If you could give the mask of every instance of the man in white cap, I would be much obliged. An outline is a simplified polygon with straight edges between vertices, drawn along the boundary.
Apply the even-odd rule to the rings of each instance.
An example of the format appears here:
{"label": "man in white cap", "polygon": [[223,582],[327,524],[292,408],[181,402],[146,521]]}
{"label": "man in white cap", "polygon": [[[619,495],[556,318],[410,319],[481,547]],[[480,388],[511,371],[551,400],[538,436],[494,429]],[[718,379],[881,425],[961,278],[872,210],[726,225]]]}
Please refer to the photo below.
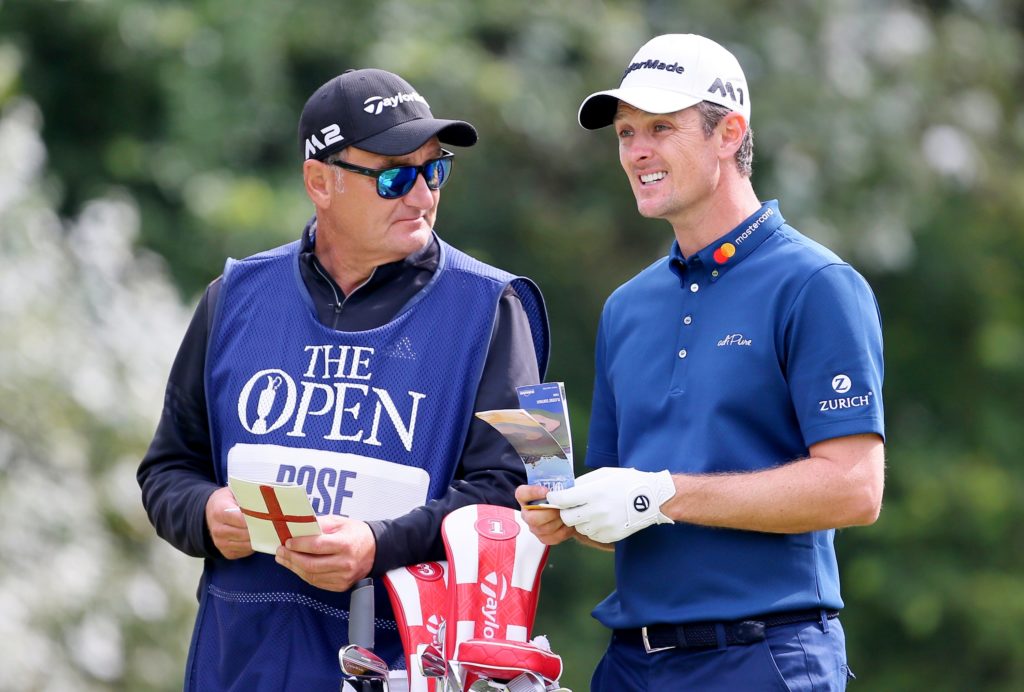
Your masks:
{"label": "man in white cap", "polygon": [[614,126],[620,158],[642,217],[667,219],[675,233],[670,252],[615,291],[604,307],[597,340],[595,385],[586,464],[596,470],[580,477],[575,487],[551,493],[532,485],[516,490],[521,504],[544,497],[557,508],[524,512],[534,534],[552,546],[570,538],[615,551],[616,589],[593,613],[614,635],[594,675],[592,690],[843,690],[850,674],[838,611],[843,607],[833,542],[835,528],[871,524],[879,514],[883,489],[882,340],[877,302],[865,280],[842,259],[786,224],[775,201],[761,202],[750,183],[752,150],[750,90],[737,59],[721,45],[701,36],[672,34],[653,38],[631,59],[618,88],[589,95],[579,110],[579,123],[588,130]]}
{"label": "man in white cap", "polygon": [[[201,300],[172,368],[159,427],[138,472],[144,504],[158,533],[182,552],[205,559],[198,612],[185,679],[186,690],[339,690],[338,649],[347,643],[349,590],[359,580],[400,566],[445,558],[439,525],[448,512],[472,503],[515,506],[514,489],[526,479],[521,460],[497,432],[472,416],[474,411],[517,406],[515,386],[538,383],[548,356],[547,319],[541,295],[533,282],[482,264],[445,243],[434,231],[442,187],[451,176],[453,156],[442,144],[466,147],[476,143],[476,130],[467,122],[434,118],[425,98],[401,77],[381,69],[350,70],[326,82],[309,98],[300,117],[298,139],[304,186],[316,213],[295,242],[240,261],[230,260]],[[254,553],[242,511],[227,483],[230,475],[257,482],[268,492],[277,483],[304,485],[323,533],[289,538],[285,513],[267,498],[263,520],[274,519],[283,543],[274,555]],[[404,666],[398,632],[383,588],[377,589],[376,652],[393,666]]]}

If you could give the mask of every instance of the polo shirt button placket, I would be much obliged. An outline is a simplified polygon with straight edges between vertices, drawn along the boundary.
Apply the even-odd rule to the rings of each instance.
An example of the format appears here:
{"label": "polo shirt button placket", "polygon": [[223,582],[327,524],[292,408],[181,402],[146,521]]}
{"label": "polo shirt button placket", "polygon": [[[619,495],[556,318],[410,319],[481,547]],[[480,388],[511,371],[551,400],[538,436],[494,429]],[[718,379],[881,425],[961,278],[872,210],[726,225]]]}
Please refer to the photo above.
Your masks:
{"label": "polo shirt button placket", "polygon": [[[691,336],[686,328],[690,326],[693,322],[693,317],[691,313],[685,313],[681,319],[683,331],[680,335],[682,343],[677,343],[677,352],[676,350],[677,365],[673,375],[673,382],[671,390],[672,395],[676,396],[680,395],[685,391],[686,367],[685,363],[688,357],[688,349],[683,345],[688,343]],[[688,289],[691,294],[696,294],[699,290],[699,284],[695,281],[688,284]]]}
{"label": "polo shirt button placket", "polygon": [[[693,321],[692,315],[688,314],[684,316],[682,321],[684,326],[690,326]],[[679,359],[685,359],[687,356],[687,350],[684,348],[678,352]]]}

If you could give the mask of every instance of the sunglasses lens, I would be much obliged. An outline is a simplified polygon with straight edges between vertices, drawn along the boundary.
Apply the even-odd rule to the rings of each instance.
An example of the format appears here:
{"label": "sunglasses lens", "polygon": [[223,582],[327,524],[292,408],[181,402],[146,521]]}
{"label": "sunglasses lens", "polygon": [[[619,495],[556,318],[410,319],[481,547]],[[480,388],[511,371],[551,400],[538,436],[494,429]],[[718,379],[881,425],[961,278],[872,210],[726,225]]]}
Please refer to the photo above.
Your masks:
{"label": "sunglasses lens", "polygon": [[[421,167],[411,166],[399,166],[382,171],[377,178],[377,191],[380,196],[387,199],[396,199],[409,193],[416,183]],[[452,158],[443,158],[430,161],[422,166],[423,175],[430,190],[439,190],[446,182],[452,166]]]}
{"label": "sunglasses lens", "polygon": [[407,166],[400,166],[383,171],[378,178],[378,192],[380,196],[389,199],[394,199],[405,195],[411,190],[415,183],[418,172],[417,167]]}
{"label": "sunglasses lens", "polygon": [[431,161],[426,164],[424,168],[424,175],[429,189],[436,190],[442,187],[447,180],[451,168],[452,162],[452,158],[445,158]]}

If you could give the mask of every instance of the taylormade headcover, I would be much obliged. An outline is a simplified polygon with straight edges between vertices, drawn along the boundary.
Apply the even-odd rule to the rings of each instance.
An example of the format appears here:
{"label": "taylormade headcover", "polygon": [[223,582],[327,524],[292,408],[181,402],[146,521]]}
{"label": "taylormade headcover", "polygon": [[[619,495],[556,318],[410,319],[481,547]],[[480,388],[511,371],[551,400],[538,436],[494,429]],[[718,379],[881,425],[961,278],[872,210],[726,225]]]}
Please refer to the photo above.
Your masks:
{"label": "taylormade headcover", "polygon": [[547,502],[560,508],[562,521],[593,540],[603,543],[613,543],[655,523],[672,523],[671,519],[660,511],[661,505],[675,495],[675,488],[670,471],[646,472],[633,468],[605,467],[580,476],[573,487],[564,490],[549,492]]}
{"label": "taylormade headcover", "polygon": [[541,572],[549,550],[529,530],[518,510],[490,505],[469,505],[456,510],[448,515],[441,525],[448,561],[449,607],[446,628],[446,656],[452,656],[458,642],[478,638],[525,642],[529,639],[536,611]]}
{"label": "taylormade headcover", "polygon": [[388,571],[383,578],[395,616],[405,654],[410,692],[432,692],[439,687],[435,680],[426,678],[423,674],[419,659],[426,647],[434,642],[440,649],[443,645],[443,625],[448,606],[447,574],[448,566],[445,561],[421,563]]}

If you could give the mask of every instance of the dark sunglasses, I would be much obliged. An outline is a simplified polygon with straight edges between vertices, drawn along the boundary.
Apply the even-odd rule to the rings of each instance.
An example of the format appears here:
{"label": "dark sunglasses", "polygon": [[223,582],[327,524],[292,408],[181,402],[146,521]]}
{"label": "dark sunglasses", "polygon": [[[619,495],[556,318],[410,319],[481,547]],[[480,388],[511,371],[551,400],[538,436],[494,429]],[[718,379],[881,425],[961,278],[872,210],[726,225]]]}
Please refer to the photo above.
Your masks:
{"label": "dark sunglasses", "polygon": [[446,184],[452,168],[454,154],[442,148],[442,156],[428,161],[419,166],[405,165],[381,169],[373,169],[354,165],[341,161],[331,161],[333,165],[358,174],[376,178],[377,182],[376,190],[379,196],[386,199],[397,199],[409,193],[414,186],[418,175],[422,173],[429,190],[438,190]]}

